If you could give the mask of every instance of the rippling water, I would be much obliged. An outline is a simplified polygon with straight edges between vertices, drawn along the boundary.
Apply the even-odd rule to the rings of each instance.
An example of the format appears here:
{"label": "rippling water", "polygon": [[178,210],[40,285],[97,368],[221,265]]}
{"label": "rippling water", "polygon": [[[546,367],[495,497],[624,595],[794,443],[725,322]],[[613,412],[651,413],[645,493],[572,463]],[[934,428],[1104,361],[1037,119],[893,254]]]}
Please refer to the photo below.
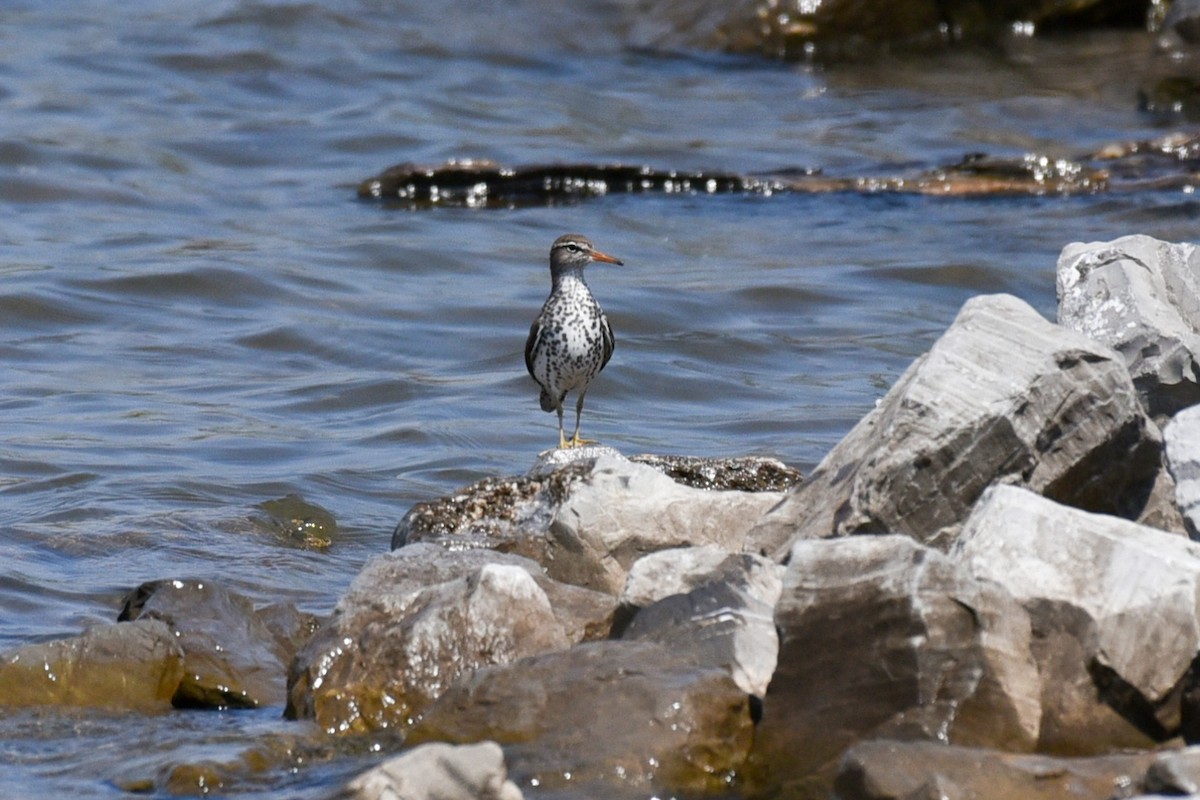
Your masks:
{"label": "rippling water", "polygon": [[[281,598],[325,614],[367,556],[387,549],[391,528],[411,504],[486,475],[521,472],[557,438],[554,416],[542,413],[519,351],[548,286],[547,247],[560,232],[581,231],[627,266],[592,266],[589,278],[617,333],[616,356],[589,394],[583,432],[629,453],[768,454],[809,470],[948,324],[969,295],[1010,291],[1053,317],[1055,258],[1064,243],[1141,232],[1182,241],[1195,231],[1196,204],[1179,194],[969,200],[869,195],[751,197],[623,196],[542,209],[401,211],[354,200],[355,182],[395,162],[486,156],[502,162],[593,161],[750,172],[816,166],[838,174],[879,174],[958,160],[964,153],[1071,155],[1111,141],[1161,133],[1135,110],[1136,77],[1147,57],[1142,37],[1123,33],[1017,44],[1006,57],[979,53],[827,71],[678,49],[630,4],[332,2],[8,3],[0,9],[0,397],[0,648],[69,635],[115,618],[122,592],[145,580],[183,575],[216,578],[262,602]],[[106,796],[176,760],[231,757],[265,730],[288,731],[275,708],[247,714],[182,714],[144,721],[23,712],[0,718],[0,795]],[[300,549],[257,522],[256,504],[294,492],[331,510],[342,532],[328,552]],[[234,793],[320,797],[350,766],[268,776]]]}

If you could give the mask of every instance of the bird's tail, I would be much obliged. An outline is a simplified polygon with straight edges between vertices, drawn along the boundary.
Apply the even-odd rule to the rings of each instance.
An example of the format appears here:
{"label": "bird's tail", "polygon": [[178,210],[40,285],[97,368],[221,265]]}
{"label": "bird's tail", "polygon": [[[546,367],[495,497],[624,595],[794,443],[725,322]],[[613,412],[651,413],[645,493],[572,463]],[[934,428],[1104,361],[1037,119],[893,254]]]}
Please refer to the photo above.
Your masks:
{"label": "bird's tail", "polygon": [[541,409],[546,412],[550,412],[556,409],[557,405],[553,397],[543,388],[541,390],[539,398]]}

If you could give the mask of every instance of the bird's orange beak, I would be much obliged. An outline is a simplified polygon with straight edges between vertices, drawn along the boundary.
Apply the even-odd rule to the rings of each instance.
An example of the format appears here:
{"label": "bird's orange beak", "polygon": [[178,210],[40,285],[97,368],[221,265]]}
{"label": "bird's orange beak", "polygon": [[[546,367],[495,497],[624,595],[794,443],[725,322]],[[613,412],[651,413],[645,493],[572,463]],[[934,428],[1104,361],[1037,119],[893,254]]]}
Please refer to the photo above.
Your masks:
{"label": "bird's orange beak", "polygon": [[594,249],[590,253],[591,260],[619,265],[623,265],[622,261],[616,258]]}

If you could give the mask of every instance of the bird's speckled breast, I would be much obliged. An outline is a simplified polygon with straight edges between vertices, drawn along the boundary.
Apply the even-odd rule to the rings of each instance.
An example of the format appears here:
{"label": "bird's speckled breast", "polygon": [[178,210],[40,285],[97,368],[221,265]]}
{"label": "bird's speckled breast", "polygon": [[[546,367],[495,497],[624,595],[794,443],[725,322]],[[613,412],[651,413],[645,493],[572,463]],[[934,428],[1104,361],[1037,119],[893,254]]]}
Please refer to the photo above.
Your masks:
{"label": "bird's speckled breast", "polygon": [[542,309],[540,320],[544,328],[540,345],[534,355],[534,373],[540,383],[551,388],[552,393],[559,394],[586,386],[599,371],[602,365],[604,351],[602,330],[604,314],[583,280],[573,276],[564,276]]}

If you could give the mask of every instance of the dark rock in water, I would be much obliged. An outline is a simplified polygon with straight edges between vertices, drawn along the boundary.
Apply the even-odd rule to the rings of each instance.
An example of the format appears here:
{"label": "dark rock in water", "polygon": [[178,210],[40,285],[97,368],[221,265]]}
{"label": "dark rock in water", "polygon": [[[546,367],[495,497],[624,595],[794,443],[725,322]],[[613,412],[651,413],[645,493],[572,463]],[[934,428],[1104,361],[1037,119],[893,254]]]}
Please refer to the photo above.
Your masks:
{"label": "dark rock in water", "polygon": [[948,331],[902,375],[881,402],[826,456],[809,478],[758,523],[748,536],[768,551],[782,555],[795,537],[822,537],[881,532],[903,533],[946,548],[984,490],[995,482],[1020,484],[1071,506],[1136,518],[1170,502],[1170,482],[1162,467],[1161,434],[1142,409],[1121,355],[1083,335],[1049,323],[1025,303],[1008,295],[978,296],[968,301]]}
{"label": "dark rock in water", "polygon": [[802,478],[801,472],[775,459],[758,457],[714,458],[668,455],[656,455],[644,454],[629,457],[631,461],[653,467],[685,486],[700,489],[749,491],[784,491],[801,482]]}
{"label": "dark rock in water", "polygon": [[973,798],[980,800],[1103,800],[1136,795],[1144,780],[1140,780],[1157,758],[1153,753],[1116,754],[1084,759],[1068,759],[1034,755],[1023,755],[925,742],[867,741],[850,749],[840,766],[834,787],[838,800],[895,800],[899,798]]}
{"label": "dark rock in water", "polygon": [[535,781],[542,791],[571,790],[583,796],[601,797],[648,796],[654,791],[672,794],[728,793],[747,756],[753,734],[749,700],[722,669],[692,665],[687,657],[650,642],[604,641],[479,670],[453,684],[411,731],[409,741],[473,742],[493,739],[505,748],[511,774],[523,785]]}
{"label": "dark rock in water", "polygon": [[798,541],[793,548],[775,618],[781,637],[779,664],[763,703],[762,719],[755,738],[755,761],[764,771],[764,781],[777,796],[827,796],[842,752],[862,738],[882,737],[987,746],[1029,752],[1036,742],[1040,713],[1040,679],[1029,648],[1029,620],[1015,600],[998,588],[976,581],[947,556],[901,535]]}
{"label": "dark rock in water", "polygon": [[690,652],[692,663],[723,667],[747,694],[763,697],[777,662],[779,643],[772,612],[781,592],[783,568],[762,556],[745,553],[730,553],[711,546],[663,550],[640,558],[631,568],[621,600],[621,611],[632,618],[619,634],[625,639],[656,641],[679,653]]}
{"label": "dark rock in water", "polygon": [[92,628],[81,636],[22,647],[0,655],[0,708],[16,708],[34,706],[55,706],[149,713],[168,711],[184,676],[184,655],[169,627],[159,620],[144,620]]}
{"label": "dark rock in water", "polygon": [[353,779],[333,800],[462,800],[522,800],[522,791],[508,778],[503,751],[493,741],[459,745],[433,743],[419,746],[385,762]]}
{"label": "dark rock in water", "polygon": [[459,676],[483,666],[502,664],[544,651],[561,649],[589,637],[606,635],[611,625],[615,599],[550,580],[536,563],[518,556],[485,550],[448,551],[430,544],[413,544],[371,559],[353,582],[329,621],[298,654],[289,672],[287,716],[312,719],[331,734],[407,728]]}
{"label": "dark rock in water", "polygon": [[1159,422],[1200,401],[1200,252],[1192,243],[1175,244],[1136,234],[1108,242],[1076,243],[1064,247],[1057,265],[1058,323],[1116,349],[1123,357],[1145,407]]}
{"label": "dark rock in water", "polygon": [[192,580],[160,580],[143,584],[127,596],[118,620],[158,619],[169,626],[183,652],[186,675],[172,701],[178,707],[217,708],[239,708],[283,704],[286,697],[286,669],[299,643],[291,637],[306,637],[316,623],[314,619],[291,609],[276,607],[264,614],[255,610],[250,600],[211,581]]}
{"label": "dark rock in water", "polygon": [[270,529],[283,537],[286,541],[312,549],[324,549],[330,546],[337,536],[338,531],[336,522],[332,514],[322,507],[307,501],[295,494],[290,494],[282,498],[262,502],[257,507],[268,515],[264,522]]}
{"label": "dark rock in water", "polygon": [[1162,30],[1173,33],[1179,37],[1182,41],[1192,45],[1200,44],[1200,0],[1171,0],[1167,13],[1162,22]]}

